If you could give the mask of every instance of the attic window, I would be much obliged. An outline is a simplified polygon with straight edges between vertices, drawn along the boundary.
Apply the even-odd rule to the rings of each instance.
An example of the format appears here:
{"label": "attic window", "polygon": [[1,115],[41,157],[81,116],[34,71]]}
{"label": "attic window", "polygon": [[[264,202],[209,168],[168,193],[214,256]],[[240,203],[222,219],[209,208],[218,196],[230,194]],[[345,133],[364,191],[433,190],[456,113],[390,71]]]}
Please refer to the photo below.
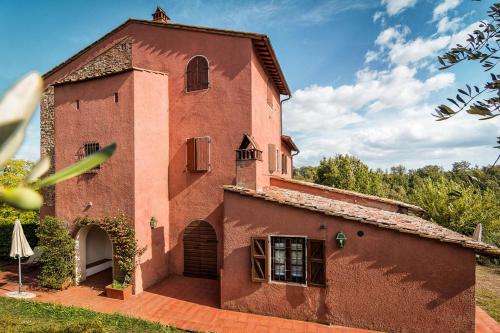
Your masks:
{"label": "attic window", "polygon": [[262,160],[262,151],[258,149],[258,147],[253,138],[249,134],[244,134],[242,141],[239,147],[236,151],[236,161],[247,160]]}
{"label": "attic window", "polygon": [[189,62],[187,66],[186,75],[186,92],[208,89],[209,85],[209,79],[208,75],[209,67],[208,60],[203,56],[194,56]]}

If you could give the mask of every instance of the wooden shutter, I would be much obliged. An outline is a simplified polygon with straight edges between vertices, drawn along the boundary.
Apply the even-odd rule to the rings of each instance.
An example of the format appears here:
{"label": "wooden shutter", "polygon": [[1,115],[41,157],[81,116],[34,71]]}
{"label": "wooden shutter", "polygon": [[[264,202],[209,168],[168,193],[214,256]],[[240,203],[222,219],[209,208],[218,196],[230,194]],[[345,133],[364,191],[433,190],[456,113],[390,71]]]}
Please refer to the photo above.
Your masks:
{"label": "wooden shutter", "polygon": [[307,254],[308,258],[308,284],[312,286],[318,286],[323,287],[326,283],[326,271],[325,248],[325,241],[323,240],[308,239],[308,250]]}
{"label": "wooden shutter", "polygon": [[196,157],[195,138],[191,138],[187,139],[187,167],[188,171],[192,172],[196,172]]}
{"label": "wooden shutter", "polygon": [[207,59],[203,57],[199,57],[198,72],[199,70],[198,78],[199,76],[199,85],[200,83],[199,89],[207,89],[209,84],[208,77],[208,69],[209,71]]}
{"label": "wooden shutter", "polygon": [[287,174],[287,156],[284,154],[283,153],[281,157],[282,161],[282,174]]}
{"label": "wooden shutter", "polygon": [[268,241],[266,237],[251,237],[251,280],[254,282],[262,282],[267,280],[268,272]]}
{"label": "wooden shutter", "polygon": [[188,92],[198,90],[207,89],[209,84],[208,79],[208,62],[206,58],[201,56],[197,56],[192,58],[188,64],[186,72],[186,89]]}
{"label": "wooden shutter", "polygon": [[202,172],[209,171],[210,167],[210,145],[211,141],[210,137],[200,137],[196,138],[189,138],[187,141],[187,167],[188,171],[193,172]]}
{"label": "wooden shutter", "polygon": [[269,172],[272,173],[277,170],[276,169],[277,162],[276,159],[276,146],[273,144],[268,144],[268,156]]}
{"label": "wooden shutter", "polygon": [[196,139],[195,143],[196,153],[196,171],[199,172],[209,171],[210,165],[210,137],[201,137]]}

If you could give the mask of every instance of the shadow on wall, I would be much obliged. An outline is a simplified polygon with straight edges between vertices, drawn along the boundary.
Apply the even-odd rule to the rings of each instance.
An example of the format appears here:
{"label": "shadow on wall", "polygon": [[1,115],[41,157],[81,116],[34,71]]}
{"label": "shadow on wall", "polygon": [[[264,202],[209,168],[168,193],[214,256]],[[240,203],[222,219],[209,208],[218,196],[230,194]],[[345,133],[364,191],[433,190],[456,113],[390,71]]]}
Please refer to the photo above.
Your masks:
{"label": "shadow on wall", "polygon": [[165,250],[165,242],[164,227],[160,226],[153,229],[151,229],[151,258],[140,264],[142,279],[143,283],[148,282],[151,278],[156,279],[162,278],[163,273],[168,271],[168,261]]}
{"label": "shadow on wall", "polygon": [[[467,270],[462,268],[470,266],[470,256],[462,255],[458,251],[469,251],[458,246],[439,243],[438,241],[378,228],[370,225],[335,218],[321,217],[318,213],[310,223],[319,222],[318,216],[323,221],[330,220],[327,241],[327,245],[330,249],[326,256],[329,268],[326,275],[332,274],[332,267],[349,267],[348,273],[338,271],[336,275],[346,274],[345,278],[352,280],[355,269],[373,270],[378,278],[383,276],[400,278],[401,288],[393,289],[394,295],[406,288],[404,284],[411,284],[432,292],[436,297],[427,303],[427,308],[431,310],[435,308],[474,286],[474,273],[463,275]],[[232,223],[235,232],[249,236],[287,233],[287,227],[284,223],[276,227],[269,225],[256,227],[238,220],[227,220],[223,223]],[[236,249],[226,257],[225,262],[250,262],[250,246],[246,245]],[[335,234],[340,230],[346,232],[349,239],[345,248],[339,249],[335,246],[332,254],[332,244],[335,244]],[[308,217],[312,218],[311,213],[295,207],[286,207],[294,210],[293,214],[297,214],[297,219],[304,223]],[[296,306],[301,303],[297,300],[302,296],[291,289],[287,291],[287,298],[291,306]],[[241,297],[250,295],[261,287],[259,283],[247,288],[243,288],[236,293]],[[250,203],[247,207],[242,207],[241,214],[252,216],[256,206]],[[271,209],[280,209],[275,202],[261,202],[262,205],[272,205]],[[362,229],[366,232],[363,237],[356,236],[356,231]],[[326,291],[336,287],[331,282]],[[247,277],[251,274],[249,264],[247,270]],[[248,198],[248,200],[256,201],[260,199]],[[326,295],[321,294],[322,299],[326,300]],[[295,222],[287,220],[286,224]],[[255,218],[260,219],[258,213]]]}
{"label": "shadow on wall", "polygon": [[[464,275],[464,270],[460,268],[470,264],[468,256],[460,256],[457,251],[469,251],[456,245],[439,244],[437,240],[432,240],[410,235],[399,234],[395,232],[382,230],[382,232],[372,232],[368,231],[364,237],[368,238],[359,248],[358,254],[337,249],[327,260],[331,261],[348,260],[348,265],[357,265],[361,264],[371,270],[384,271],[384,276],[402,276],[399,282],[417,284],[422,288],[433,292],[437,297],[426,304],[430,311],[474,286],[475,281],[474,274]],[[373,227],[367,227],[362,226],[358,227],[369,231]],[[425,247],[416,245],[422,245],[427,242]],[[427,248],[429,252],[421,251]],[[354,233],[351,238],[356,237]]]}

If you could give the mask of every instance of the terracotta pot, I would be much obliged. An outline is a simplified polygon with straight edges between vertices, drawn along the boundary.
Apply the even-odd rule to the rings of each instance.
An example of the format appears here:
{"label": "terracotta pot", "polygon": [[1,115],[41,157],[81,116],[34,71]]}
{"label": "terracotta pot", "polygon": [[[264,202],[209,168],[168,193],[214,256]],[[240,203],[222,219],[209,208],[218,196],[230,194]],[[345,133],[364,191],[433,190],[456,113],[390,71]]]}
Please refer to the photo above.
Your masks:
{"label": "terracotta pot", "polygon": [[125,300],[132,296],[132,285],[128,285],[128,286],[122,289],[118,289],[114,288],[110,285],[109,285],[105,287],[106,297],[112,298],[114,299]]}

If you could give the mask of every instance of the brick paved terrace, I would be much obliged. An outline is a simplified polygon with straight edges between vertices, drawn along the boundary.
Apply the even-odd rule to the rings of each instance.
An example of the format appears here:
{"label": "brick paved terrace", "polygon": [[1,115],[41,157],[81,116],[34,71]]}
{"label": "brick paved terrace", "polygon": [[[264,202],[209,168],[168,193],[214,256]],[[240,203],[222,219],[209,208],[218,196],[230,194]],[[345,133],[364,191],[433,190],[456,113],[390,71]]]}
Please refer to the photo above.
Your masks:
{"label": "brick paved terrace", "polygon": [[[370,332],[366,330],[336,326],[329,326],[320,324],[225,310],[219,308],[218,300],[219,290],[218,281],[214,280],[180,277],[171,277],[148,289],[144,292],[125,301],[116,300],[105,297],[103,293],[104,287],[111,280],[111,272],[108,270],[90,277],[83,285],[72,287],[63,291],[41,291],[36,289],[36,281],[28,273],[25,281],[26,289],[34,290],[37,295],[37,301],[87,308],[93,310],[106,313],[120,313],[147,320],[159,322],[183,329],[198,331],[223,332],[326,332],[346,333],[363,332]],[[481,309],[476,308],[476,333],[493,333],[500,332],[500,326]],[[8,291],[17,290],[17,275],[14,268],[0,274],[0,294],[4,295]]]}

